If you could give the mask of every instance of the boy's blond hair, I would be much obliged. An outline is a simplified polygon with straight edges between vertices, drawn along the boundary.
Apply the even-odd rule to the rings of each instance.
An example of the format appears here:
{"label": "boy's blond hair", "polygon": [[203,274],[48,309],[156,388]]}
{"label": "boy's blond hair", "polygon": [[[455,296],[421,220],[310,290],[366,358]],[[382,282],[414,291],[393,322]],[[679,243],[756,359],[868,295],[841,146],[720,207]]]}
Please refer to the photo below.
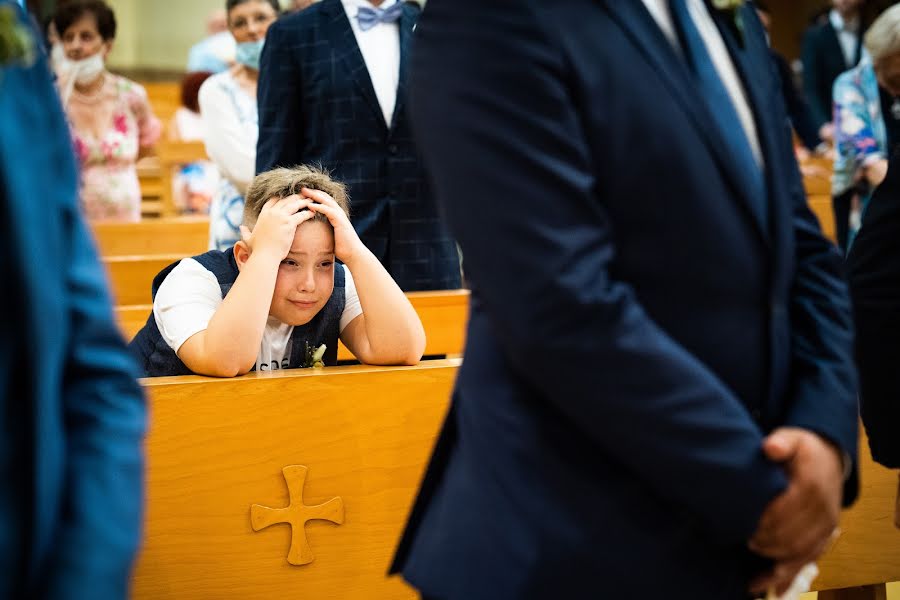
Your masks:
{"label": "boy's blond hair", "polygon": [[[284,198],[294,194],[300,194],[301,187],[323,191],[332,197],[349,217],[349,198],[345,187],[342,183],[332,180],[326,170],[313,166],[301,165],[289,168],[276,168],[257,175],[251,183],[245,196],[245,204],[243,214],[243,224],[251,229],[255,226],[258,217],[265,203],[272,198]],[[313,219],[328,223],[327,216],[317,212]]]}

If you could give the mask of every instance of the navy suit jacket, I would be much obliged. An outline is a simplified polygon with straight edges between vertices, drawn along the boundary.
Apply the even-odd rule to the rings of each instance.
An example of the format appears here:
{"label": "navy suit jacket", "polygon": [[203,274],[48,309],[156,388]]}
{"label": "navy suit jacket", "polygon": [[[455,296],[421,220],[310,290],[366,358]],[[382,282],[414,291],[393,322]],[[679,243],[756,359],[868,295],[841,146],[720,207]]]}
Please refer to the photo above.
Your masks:
{"label": "navy suit jacket", "polygon": [[[753,107],[767,170],[768,211],[749,198],[683,62],[639,0],[613,0],[430,0],[417,29],[417,51],[411,66],[411,118],[436,194],[461,245],[473,291],[466,350],[448,415],[393,566],[426,595],[438,598],[744,598],[750,578],[766,566],[745,547],[768,503],[786,487],[786,475],[760,451],[764,434],[787,425],[815,430],[855,458],[858,426],[849,301],[836,249],[825,239],[808,208],[790,142],[789,125],[761,26],[749,4],[743,8],[747,43],[742,49],[724,17],[717,19]],[[844,493],[848,503],[856,493],[853,480]]]}
{"label": "navy suit jacket", "polygon": [[262,172],[278,166],[321,164],[349,188],[352,220],[361,240],[382,262],[403,290],[459,288],[461,282],[458,253],[454,242],[446,231],[426,182],[409,128],[406,110],[407,64],[410,54],[412,31],[420,11],[416,4],[405,3],[400,21],[401,64],[396,106],[390,128],[386,124],[365,63],[341,0],[326,0],[279,20],[270,27],[261,59],[260,81],[258,86],[259,128],[256,171]]}
{"label": "navy suit jacket", "polygon": [[0,596],[12,598],[111,599],[127,598],[130,569],[140,538],[145,410],[142,392],[135,379],[137,372],[114,321],[103,268],[77,206],[78,176],[67,124],[44,56],[32,66],[0,65],[0,204],[5,234],[4,296],[0,375],[0,589]]}
{"label": "navy suit jacket", "polygon": [[851,291],[854,319],[857,327],[856,354],[860,372],[861,412],[873,458],[889,468],[900,468],[900,439],[897,434],[897,424],[900,420],[900,349],[896,343],[900,333],[900,147],[891,156],[887,178],[875,190],[863,217],[862,226],[850,249],[847,259],[847,268]]}
{"label": "navy suit jacket", "polygon": [[833,85],[836,78],[842,73],[856,65],[861,59],[863,31],[859,33],[859,41],[853,64],[848,65],[839,41],[838,35],[830,21],[826,17],[826,21],[809,29],[805,34],[802,47],[803,77],[804,91],[816,129],[833,120]]}

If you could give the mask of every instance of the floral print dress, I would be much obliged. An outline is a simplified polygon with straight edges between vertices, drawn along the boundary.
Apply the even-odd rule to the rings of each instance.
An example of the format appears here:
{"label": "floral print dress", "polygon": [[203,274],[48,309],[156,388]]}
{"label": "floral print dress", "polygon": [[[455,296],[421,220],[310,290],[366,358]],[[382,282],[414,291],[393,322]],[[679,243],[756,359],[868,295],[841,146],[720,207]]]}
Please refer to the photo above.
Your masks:
{"label": "floral print dress", "polygon": [[73,90],[67,102],[66,109],[72,133],[75,150],[81,166],[81,203],[85,216],[92,220],[111,220],[138,221],[140,217],[141,194],[135,165],[140,147],[152,146],[161,134],[161,123],[152,113],[145,90],[138,84],[122,77],[106,72],[101,89],[89,96]]}
{"label": "floral print dress", "polygon": [[[862,169],[876,160],[887,157],[887,136],[876,74],[870,57],[866,53],[858,66],[840,75],[833,87],[836,155],[832,180],[832,196],[838,196],[846,192],[860,181]],[[871,190],[858,195],[851,210],[849,229],[849,243],[858,231],[865,210],[871,198]]]}

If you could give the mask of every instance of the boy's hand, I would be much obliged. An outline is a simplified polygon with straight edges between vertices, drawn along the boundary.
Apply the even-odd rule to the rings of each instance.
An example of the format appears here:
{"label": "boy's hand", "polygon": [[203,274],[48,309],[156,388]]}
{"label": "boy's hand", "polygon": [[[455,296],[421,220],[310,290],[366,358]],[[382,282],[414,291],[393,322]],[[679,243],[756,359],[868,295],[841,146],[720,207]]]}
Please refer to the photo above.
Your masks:
{"label": "boy's hand", "polygon": [[242,225],[240,229],[244,240],[248,245],[253,253],[258,253],[268,257],[272,260],[280,262],[287,256],[293,243],[297,227],[302,223],[314,217],[315,213],[309,210],[303,210],[310,208],[311,201],[295,194],[281,199],[273,198],[266,202],[262,209],[252,232]]}
{"label": "boy's hand", "polygon": [[366,249],[356,233],[347,215],[330,195],[319,190],[302,188],[301,192],[303,196],[312,201],[308,206],[310,210],[325,215],[334,229],[335,256],[344,263],[349,265],[355,256]]}

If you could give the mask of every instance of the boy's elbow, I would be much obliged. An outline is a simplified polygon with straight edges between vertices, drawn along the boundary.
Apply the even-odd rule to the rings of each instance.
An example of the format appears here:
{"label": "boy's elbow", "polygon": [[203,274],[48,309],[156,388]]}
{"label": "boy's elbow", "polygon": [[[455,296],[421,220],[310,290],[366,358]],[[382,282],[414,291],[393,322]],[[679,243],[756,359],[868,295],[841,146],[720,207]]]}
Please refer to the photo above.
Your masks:
{"label": "boy's elbow", "polygon": [[221,366],[215,376],[225,378],[230,378],[245,374],[250,370],[243,368],[239,365],[231,364]]}
{"label": "boy's elbow", "polygon": [[397,362],[397,364],[405,366],[415,366],[420,362],[423,355],[422,351],[418,352],[412,352],[407,354],[407,355]]}
{"label": "boy's elbow", "polygon": [[211,356],[202,373],[198,372],[200,374],[216,377],[225,378],[230,378],[246,374],[251,370],[255,363],[255,356],[252,360],[246,359],[242,359],[233,355],[226,356]]}

